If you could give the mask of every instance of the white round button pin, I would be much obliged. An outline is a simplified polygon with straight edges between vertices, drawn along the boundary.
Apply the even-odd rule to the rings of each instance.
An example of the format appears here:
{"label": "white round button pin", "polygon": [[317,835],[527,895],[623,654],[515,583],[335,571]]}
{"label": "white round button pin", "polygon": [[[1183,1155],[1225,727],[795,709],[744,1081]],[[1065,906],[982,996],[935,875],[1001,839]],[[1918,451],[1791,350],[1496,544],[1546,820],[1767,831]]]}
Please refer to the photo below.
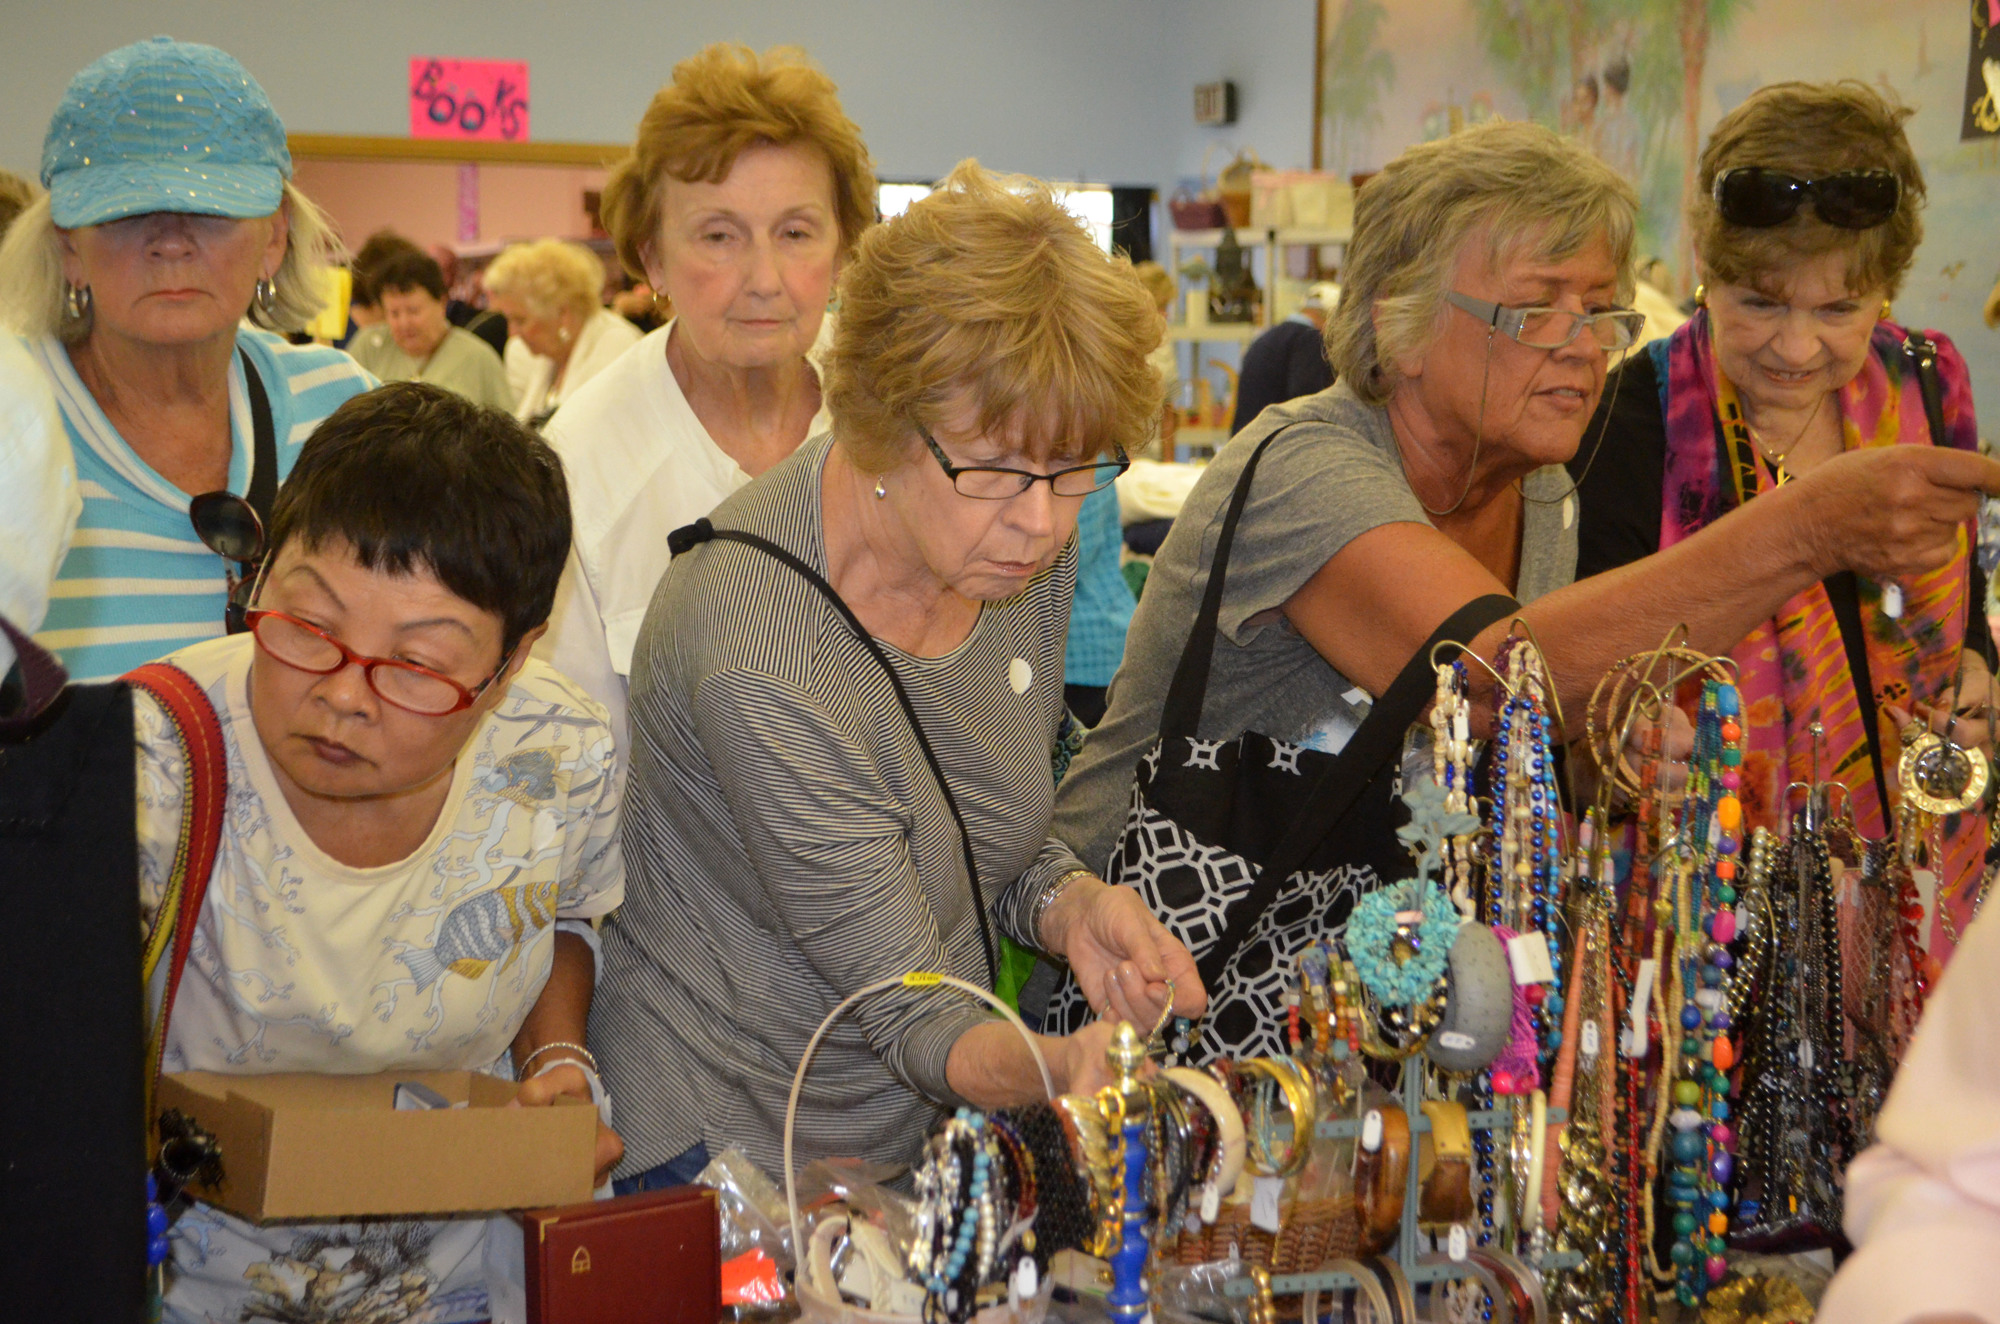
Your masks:
{"label": "white round button pin", "polygon": [[1024,695],[1032,685],[1034,674],[1032,666],[1023,658],[1015,657],[1009,664],[1009,683],[1016,695]]}

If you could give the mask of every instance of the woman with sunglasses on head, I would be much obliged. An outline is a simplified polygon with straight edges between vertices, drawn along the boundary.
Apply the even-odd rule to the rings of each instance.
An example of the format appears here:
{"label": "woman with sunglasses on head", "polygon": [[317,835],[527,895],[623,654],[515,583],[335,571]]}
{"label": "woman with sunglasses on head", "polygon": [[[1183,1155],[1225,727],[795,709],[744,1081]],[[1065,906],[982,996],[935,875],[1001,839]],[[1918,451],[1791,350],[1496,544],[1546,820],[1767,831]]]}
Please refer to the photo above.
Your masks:
{"label": "woman with sunglasses on head", "polygon": [[[1885,505],[1922,472],[1970,463],[1978,437],[1965,361],[1939,332],[1911,332],[1888,317],[1922,236],[1923,179],[1903,127],[1911,112],[1862,82],[1779,84],[1759,90],[1715,126],[1687,209],[1702,285],[1696,317],[1622,366],[1598,422],[1609,422],[1601,459],[1582,479],[1579,575],[1620,567],[1836,478],[1846,465],[1875,463]],[[1783,830],[1788,783],[1832,779],[1846,785],[1859,831],[1878,839],[1895,829],[1900,733],[1927,725],[1962,745],[1989,747],[1992,642],[1985,623],[1985,582],[1972,554],[1968,503],[1937,507],[1925,537],[1934,553],[1913,564],[1878,558],[1862,546],[1806,583],[1794,582],[1738,637],[1716,641],[1734,657],[1749,716],[1741,796],[1750,825]],[[1936,920],[1925,946],[1942,959],[1971,915],[1987,834],[1984,812],[1966,812],[1947,825],[1937,870],[1952,918]],[[1919,361],[1933,360],[1942,432],[1933,432]],[[1866,655],[1866,680],[1857,684],[1854,649]],[[1801,518],[1801,540],[1816,532]]]}
{"label": "woman with sunglasses on head", "polygon": [[[1146,360],[1161,327],[1144,287],[1035,181],[995,177],[968,161],[904,215],[864,235],[841,278],[841,316],[826,370],[833,428],[717,509],[711,527],[685,530],[639,635],[632,676],[627,904],[604,928],[605,976],[591,1026],[628,1146],[620,1190],[685,1183],[731,1144],[775,1176],[793,1074],[819,1022],[849,994],[914,971],[945,972],[992,988],[998,934],[1068,958],[1100,1011],[1150,1027],[1170,1001],[1186,1015],[1202,1005],[1188,958],[1127,891],[1107,888],[1048,834],[1079,508],[1150,434],[1161,404],[1159,379]],[[1018,1031],[949,989],[901,988],[860,1001],[820,1047],[797,1105],[797,1162],[835,1154],[906,1164],[942,1112],[957,1104],[992,1107],[1042,1098],[1043,1082]],[[1109,1022],[1076,1037],[1039,1041],[1058,1092],[1104,1083]]]}
{"label": "woman with sunglasses on head", "polygon": [[[399,383],[348,402],[316,431],[277,497],[267,557],[247,614],[248,632],[182,649],[165,659],[198,685],[221,722],[228,780],[223,838],[168,1017],[162,1071],[360,1073],[464,1068],[522,1080],[523,1105],[603,1096],[584,1035],[596,964],[590,920],[617,906],[622,890],[613,739],[601,708],[528,652],[543,630],[569,544],[568,500],[559,461],[545,443],[510,417],[428,384]],[[258,1226],[199,1203],[174,1226],[165,1313],[170,1321],[316,1318],[331,1282],[357,1315],[370,1300],[440,1324],[488,1319],[483,1219]],[[180,845],[190,763],[165,708],[136,694],[141,908],[150,921],[161,908]],[[596,1159],[600,1175],[618,1160],[618,1137],[600,1127]],[[162,961],[148,1004],[157,1023],[168,962]]]}
{"label": "woman with sunglasses on head", "polygon": [[319,211],[293,186],[285,130],[260,87],[234,59],[212,47],[157,38],[110,52],[73,78],[47,131],[41,177],[50,192],[20,215],[0,248],[0,314],[20,332],[58,400],[84,495],[82,514],[39,638],[78,680],[106,680],[178,647],[223,633],[228,583],[212,546],[190,521],[190,497],[215,491],[253,496],[264,508],[315,424],[374,380],[343,353],[285,341],[317,311],[334,238]]}
{"label": "woman with sunglasses on head", "polygon": [[[1631,186],[1583,148],[1538,125],[1499,122],[1410,149],[1359,190],[1341,300],[1326,330],[1335,387],[1266,411],[1205,470],[1157,557],[1100,724],[1060,788],[1056,832],[1091,867],[1105,868],[1132,808],[1135,771],[1160,732],[1167,696],[1207,587],[1222,526],[1245,468],[1264,443],[1235,529],[1197,738],[1229,741],[1248,731],[1338,755],[1399,673],[1429,664],[1425,641],[1462,610],[1486,610],[1489,623],[1452,628],[1482,659],[1495,660],[1516,616],[1532,628],[1552,669],[1561,711],[1575,720],[1606,668],[1685,622],[1694,648],[1727,650],[1789,596],[1842,567],[1898,574],[1926,573],[1952,555],[1949,524],[1974,512],[1981,486],[2000,490],[2000,466],[1977,456],[1941,453],[1911,465],[1858,456],[1815,483],[1750,508],[1643,561],[1575,583],[1577,495],[1562,466],[1579,453],[1614,354],[1633,345],[1642,316],[1628,309],[1636,202]],[[1260,971],[1320,935],[1337,936],[1356,897],[1389,881],[1371,861],[1406,870],[1386,794],[1327,837],[1334,854],[1307,875],[1319,899],[1236,950],[1230,970]],[[1245,1036],[1274,1013],[1257,979],[1224,974],[1209,986],[1219,1028],[1239,997],[1267,1003],[1230,1019]],[[1192,934],[1261,922],[1221,896],[1192,895],[1181,914]],[[1477,723],[1490,723],[1494,685],[1469,667]],[[1398,757],[1360,771],[1375,785],[1389,786]],[[1133,867],[1174,872],[1170,859]]]}

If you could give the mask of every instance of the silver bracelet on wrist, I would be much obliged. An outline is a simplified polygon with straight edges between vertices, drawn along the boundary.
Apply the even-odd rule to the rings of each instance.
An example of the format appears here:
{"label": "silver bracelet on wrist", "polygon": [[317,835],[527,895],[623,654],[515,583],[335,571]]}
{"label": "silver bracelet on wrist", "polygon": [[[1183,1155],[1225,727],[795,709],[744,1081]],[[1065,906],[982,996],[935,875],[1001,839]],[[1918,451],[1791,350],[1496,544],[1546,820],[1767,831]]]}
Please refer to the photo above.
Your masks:
{"label": "silver bracelet on wrist", "polygon": [[530,1075],[528,1068],[536,1058],[547,1052],[557,1049],[565,1049],[581,1056],[580,1065],[586,1065],[594,1075],[598,1069],[596,1060],[589,1050],[580,1044],[564,1041],[551,1041],[537,1047],[522,1060],[517,1076],[523,1080],[528,1079]]}
{"label": "silver bracelet on wrist", "polygon": [[1095,873],[1087,868],[1076,868],[1065,872],[1047,885],[1035,902],[1031,917],[1031,933],[1035,941],[1035,945],[1045,951],[1049,950],[1045,945],[1042,929],[1043,922],[1048,911],[1073,883],[1080,879],[1096,877]]}

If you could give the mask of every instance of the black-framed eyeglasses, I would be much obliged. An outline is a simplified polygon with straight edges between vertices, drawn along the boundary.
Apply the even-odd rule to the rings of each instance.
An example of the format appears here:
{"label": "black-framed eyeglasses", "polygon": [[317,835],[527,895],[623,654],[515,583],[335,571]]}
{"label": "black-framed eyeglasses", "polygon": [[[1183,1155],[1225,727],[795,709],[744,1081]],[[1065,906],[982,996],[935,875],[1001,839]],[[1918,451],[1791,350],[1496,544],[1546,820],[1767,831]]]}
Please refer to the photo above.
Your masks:
{"label": "black-framed eyeglasses", "polygon": [[917,431],[960,495],[983,500],[1007,500],[1025,493],[1037,482],[1048,482],[1054,496],[1074,498],[1085,497],[1110,485],[1130,467],[1130,460],[1120,447],[1111,458],[1046,473],[1041,473],[1002,467],[955,465],[927,429],[919,425]]}
{"label": "black-framed eyeglasses", "polygon": [[266,548],[266,535],[257,513],[246,499],[224,489],[193,496],[188,507],[191,524],[203,544],[224,559],[227,594],[224,623],[229,634],[243,633],[247,628],[245,617]]}
{"label": "black-framed eyeglasses", "polygon": [[1447,293],[1447,301],[1524,346],[1552,350],[1568,346],[1588,327],[1596,344],[1609,352],[1627,349],[1636,343],[1644,327],[1645,314],[1629,309],[1615,309],[1597,313],[1578,313],[1545,307],[1513,308],[1452,291]]}
{"label": "black-framed eyeglasses", "polygon": [[1904,184],[1895,172],[1884,169],[1848,170],[1813,179],[1766,167],[1739,167],[1722,172],[1714,181],[1713,196],[1718,212],[1726,223],[1749,228],[1769,228],[1790,220],[1809,197],[1821,221],[1839,228],[1861,231],[1882,225],[1892,218],[1900,203]]}

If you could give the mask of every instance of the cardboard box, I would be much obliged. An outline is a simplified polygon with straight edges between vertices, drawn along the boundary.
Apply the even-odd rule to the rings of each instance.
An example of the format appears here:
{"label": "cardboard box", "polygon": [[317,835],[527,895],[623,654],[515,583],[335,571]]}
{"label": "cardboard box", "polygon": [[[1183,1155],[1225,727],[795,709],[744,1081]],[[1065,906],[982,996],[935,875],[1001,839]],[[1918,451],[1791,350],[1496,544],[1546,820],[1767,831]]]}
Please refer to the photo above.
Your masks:
{"label": "cardboard box", "polygon": [[[182,1109],[219,1138],[224,1177],[218,1188],[195,1188],[201,1198],[251,1221],[440,1215],[577,1203],[591,1199],[597,1110],[584,1101],[565,1099],[550,1107],[510,1108],[516,1084],[468,1071],[403,1071],[365,1076],[291,1074],[235,1075],[194,1072],[161,1077],[157,1107]],[[421,1083],[450,1101],[469,1105],[434,1111],[396,1111],[395,1086],[408,1080]]]}

